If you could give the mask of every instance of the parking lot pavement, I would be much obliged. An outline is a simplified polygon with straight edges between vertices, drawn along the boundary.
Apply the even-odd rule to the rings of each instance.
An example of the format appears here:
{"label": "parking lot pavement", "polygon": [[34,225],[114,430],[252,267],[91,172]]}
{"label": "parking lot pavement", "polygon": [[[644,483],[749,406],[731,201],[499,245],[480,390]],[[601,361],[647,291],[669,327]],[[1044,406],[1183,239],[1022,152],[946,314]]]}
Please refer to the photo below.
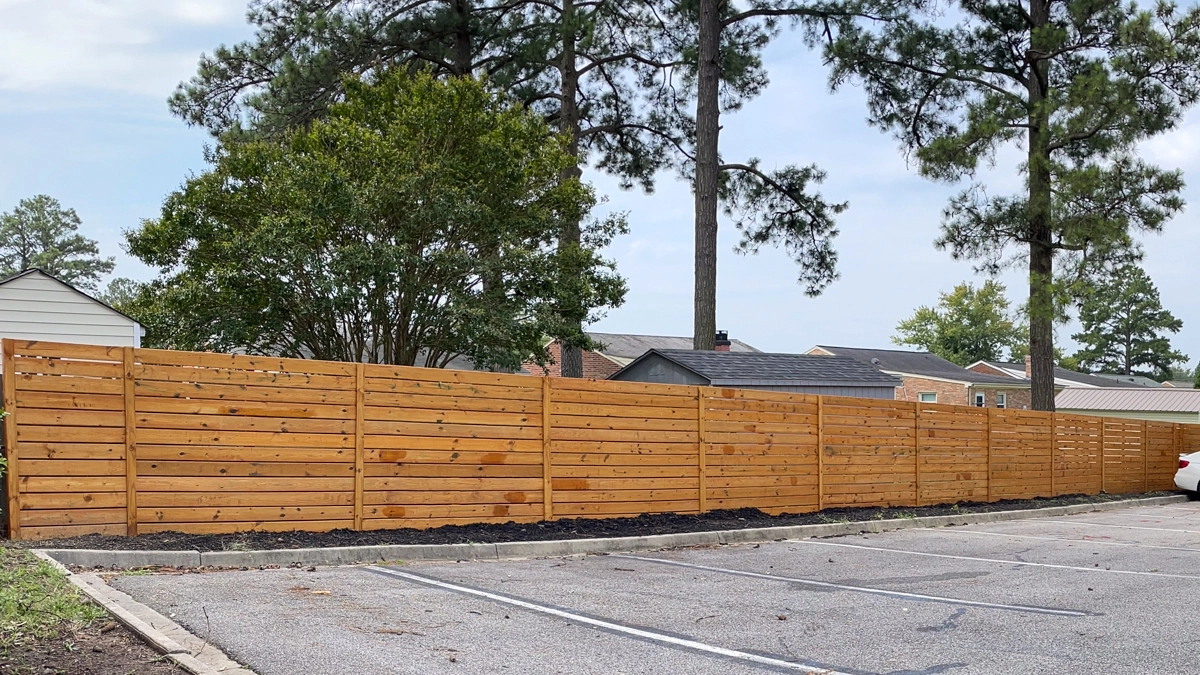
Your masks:
{"label": "parking lot pavement", "polygon": [[426,564],[119,577],[112,584],[191,629],[263,675],[367,673],[753,673],[768,672],[909,673],[1200,673],[1200,502],[1065,517],[835,538],[578,558]]}

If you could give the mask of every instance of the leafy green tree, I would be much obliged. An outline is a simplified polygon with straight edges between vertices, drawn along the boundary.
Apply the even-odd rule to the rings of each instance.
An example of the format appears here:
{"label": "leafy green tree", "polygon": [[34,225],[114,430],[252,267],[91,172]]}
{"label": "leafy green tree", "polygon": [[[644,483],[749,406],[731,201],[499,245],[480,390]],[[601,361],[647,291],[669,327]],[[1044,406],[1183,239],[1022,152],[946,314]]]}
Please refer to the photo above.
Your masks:
{"label": "leafy green tree", "polygon": [[[1053,293],[1057,258],[1064,277],[1134,248],[1131,232],[1157,232],[1182,206],[1180,172],[1160,169],[1137,158],[1136,143],[1176,127],[1184,110],[1200,99],[1200,7],[1180,12],[1173,3],[1159,2],[1148,9],[1114,0],[963,0],[952,4],[949,16],[942,5],[912,1],[905,17],[885,22],[845,22],[828,50],[834,88],[849,82],[861,83],[868,97],[870,123],[895,134],[924,177],[949,182],[976,177],[980,165],[991,165],[1002,148],[1017,147],[1025,154],[1019,169],[1025,183],[1018,195],[992,195],[976,182],[949,201],[937,246],[949,249],[954,257],[977,260],[989,272],[1014,263],[1028,265],[1032,409],[1053,410]],[[890,0],[864,0],[868,6],[892,7]]]}
{"label": "leafy green tree", "polygon": [[[586,307],[589,319],[623,299],[624,282],[597,252],[624,226],[619,218],[596,222],[584,218],[596,200],[589,187],[562,175],[575,163],[565,145],[540,118],[470,77],[445,80],[395,69],[368,80],[347,80],[344,101],[331,106],[327,117],[273,139],[222,142],[210,155],[212,168],[167,198],[160,218],[128,234],[129,251],[162,273],[138,299],[152,343],[183,348],[208,348],[340,360],[441,366],[461,354],[486,367],[515,368],[529,355],[547,358],[543,337],[576,338],[562,308]],[[566,220],[585,221],[580,245],[563,249],[553,246]]]}
{"label": "leafy green tree", "polygon": [[1187,356],[1171,348],[1170,341],[1166,334],[1179,332],[1183,324],[1161,305],[1158,289],[1139,266],[1123,266],[1112,270],[1103,283],[1093,285],[1080,301],[1079,315],[1082,331],[1071,337],[1082,346],[1075,356],[1083,367],[1107,373],[1130,375],[1136,374],[1163,379],[1171,378],[1174,364],[1187,361]]}
{"label": "leafy green tree", "polygon": [[937,307],[922,306],[918,308],[913,316],[900,322],[897,327],[897,335],[891,339],[898,345],[912,345],[933,353],[965,367],[979,360],[997,361],[1003,359],[1006,351],[1017,349],[1027,340],[1027,329],[1010,309],[1004,285],[988,279],[979,289],[967,282],[957,285],[950,293],[942,293]]}
{"label": "leafy green tree", "polygon": [[96,295],[97,299],[125,314],[129,315],[146,285],[145,283],[123,277],[119,277],[110,281],[104,290]]}
{"label": "leafy green tree", "polygon": [[[475,2],[460,0],[288,0],[284,2],[253,2],[248,19],[258,28],[253,39],[202,58],[197,75],[178,88],[170,103],[177,116],[220,134],[274,134],[323,117],[343,95],[343,75],[370,73],[381,66],[427,69],[442,77],[459,77],[486,72],[490,81],[541,114],[569,138],[567,149],[579,161],[564,174],[575,178],[589,162],[618,177],[627,188],[636,184],[650,191],[656,172],[668,164],[685,122],[676,117],[675,88],[661,86],[664,72],[678,64],[663,57],[666,0],[498,0]],[[582,348],[591,346],[582,329],[588,314],[586,307],[560,308],[564,316],[573,312],[580,325],[564,343],[562,370],[565,376],[582,377]],[[558,243],[565,248],[581,245],[581,223],[567,220]]]}
{"label": "leafy green tree", "polygon": [[100,258],[97,242],[78,233],[81,220],[73,209],[64,209],[58,201],[46,195],[39,195],[20,201],[12,212],[0,214],[0,278],[35,266],[63,281],[85,290],[95,289],[101,276],[112,271],[114,265],[113,258]]}

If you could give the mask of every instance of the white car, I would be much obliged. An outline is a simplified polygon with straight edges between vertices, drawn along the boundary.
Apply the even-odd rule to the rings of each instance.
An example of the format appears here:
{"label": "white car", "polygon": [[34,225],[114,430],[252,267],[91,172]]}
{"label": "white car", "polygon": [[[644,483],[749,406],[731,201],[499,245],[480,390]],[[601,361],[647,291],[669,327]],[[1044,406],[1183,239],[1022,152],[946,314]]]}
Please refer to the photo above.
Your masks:
{"label": "white car", "polygon": [[1175,476],[1174,482],[1179,489],[1195,493],[1200,491],[1200,452],[1190,454],[1181,456],[1179,460],[1179,468]]}

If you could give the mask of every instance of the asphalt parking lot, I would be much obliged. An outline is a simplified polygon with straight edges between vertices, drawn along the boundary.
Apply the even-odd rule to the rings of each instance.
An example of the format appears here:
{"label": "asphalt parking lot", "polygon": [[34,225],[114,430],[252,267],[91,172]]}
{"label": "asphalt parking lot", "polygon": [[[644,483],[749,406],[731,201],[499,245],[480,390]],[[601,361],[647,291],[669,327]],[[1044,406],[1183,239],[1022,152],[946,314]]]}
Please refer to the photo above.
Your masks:
{"label": "asphalt parking lot", "polygon": [[837,538],[577,558],[423,564],[118,577],[112,584],[215,644],[262,675],[397,673],[682,673],[834,672],[851,674],[1140,673],[1194,673],[1200,665],[1200,501],[1075,516]]}

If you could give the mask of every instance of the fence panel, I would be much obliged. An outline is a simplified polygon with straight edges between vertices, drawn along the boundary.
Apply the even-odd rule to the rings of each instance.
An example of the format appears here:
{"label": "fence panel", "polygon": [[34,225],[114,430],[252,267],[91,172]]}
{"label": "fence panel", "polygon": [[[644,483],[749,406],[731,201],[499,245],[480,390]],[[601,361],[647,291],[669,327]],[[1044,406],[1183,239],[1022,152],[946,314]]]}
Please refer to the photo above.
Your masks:
{"label": "fence panel", "polygon": [[125,534],[127,527],[127,498],[123,352],[121,348],[46,345],[35,343],[18,351],[6,350],[11,372],[11,394],[15,405],[5,404],[21,416],[12,420],[16,462],[9,462],[15,486],[11,496],[20,500],[15,523],[10,517],[10,531],[25,539],[42,539],[90,533]]}
{"label": "fence panel", "polygon": [[917,408],[918,482],[920,489],[917,505],[964,501],[986,501],[988,497],[988,409],[920,403]]}
{"label": "fence panel", "polygon": [[540,379],[515,375],[373,365],[364,366],[363,456],[364,462],[362,529],[413,527],[420,528],[479,522],[532,522],[543,519],[542,388]]}
{"label": "fence panel", "polygon": [[701,388],[705,413],[706,467],[706,505],[708,509],[759,508],[769,513],[814,511],[818,509],[817,397],[811,395],[728,389]]}
{"label": "fence panel", "polygon": [[1054,495],[1077,494],[1095,494],[1100,492],[1102,480],[1101,459],[1101,418],[1067,414],[1055,414],[1055,442]]}
{"label": "fence panel", "polygon": [[1054,495],[1052,469],[1054,424],[1051,414],[1017,410],[994,410],[992,414],[991,433],[991,499],[1024,499]]}
{"label": "fence panel", "polygon": [[823,397],[822,464],[824,474],[823,487],[823,506],[885,506],[914,504],[916,497],[916,432],[915,403],[836,397]]}
{"label": "fence panel", "polygon": [[1178,425],[1170,423],[1153,421],[1146,424],[1147,437],[1147,465],[1145,471],[1146,483],[1145,490],[1175,490],[1173,476],[1178,466],[1179,446],[1180,439],[1177,430]]}
{"label": "fence panel", "polygon": [[551,419],[553,517],[612,517],[664,512],[699,513],[699,434],[697,390],[693,387],[602,381],[571,380],[563,378],[550,381]]}
{"label": "fence panel", "polygon": [[252,530],[426,528],[449,524],[522,522],[561,517],[609,517],[750,507],[773,513],[813,511],[830,506],[915,505],[1100,492],[1123,493],[1172,488],[1177,455],[1200,449],[1200,426],[1023,411],[1002,410],[706,387],[538,378],[519,375],[5,340],[3,344],[3,402],[12,414],[5,423],[10,537],[35,540],[89,533],[127,534],[173,530],[194,533]]}
{"label": "fence panel", "polygon": [[354,364],[139,349],[135,351],[134,379],[137,456],[137,532],[181,530],[200,533],[252,530],[325,530],[353,526],[355,391]]}
{"label": "fence panel", "polygon": [[1143,446],[1145,422],[1108,418],[1104,418],[1104,434],[1105,444],[1104,457],[1105,491],[1113,494],[1132,493],[1140,491],[1147,485],[1144,474],[1146,466],[1146,458],[1143,451]]}

